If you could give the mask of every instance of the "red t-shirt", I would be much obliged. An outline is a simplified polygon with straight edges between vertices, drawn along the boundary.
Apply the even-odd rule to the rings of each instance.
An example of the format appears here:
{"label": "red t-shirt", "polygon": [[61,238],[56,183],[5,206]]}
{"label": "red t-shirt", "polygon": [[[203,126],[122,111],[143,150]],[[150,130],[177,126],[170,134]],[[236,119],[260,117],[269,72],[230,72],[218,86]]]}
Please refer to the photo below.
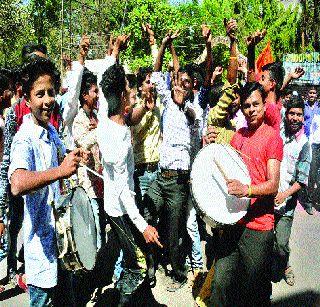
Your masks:
{"label": "red t-shirt", "polygon": [[[242,153],[242,158],[248,169],[252,185],[256,185],[267,181],[267,163],[269,159],[276,159],[281,161],[283,157],[283,143],[279,134],[271,127],[264,123],[256,131],[249,131],[248,128],[243,128],[236,132],[230,143],[233,147]],[[255,230],[263,231],[272,230],[274,225],[274,196],[266,196],[268,197],[256,198],[251,198],[251,204],[246,215],[239,223],[243,224],[248,228]]]}
{"label": "red t-shirt", "polygon": [[[14,107],[17,123],[17,127],[18,131],[19,129],[22,124],[24,115],[31,113],[29,108],[26,104],[26,99],[24,98],[23,97],[22,101],[18,102]],[[56,103],[53,111],[50,118],[50,123],[56,128],[57,132],[59,128],[59,122],[61,118],[59,111],[59,105]]]}
{"label": "red t-shirt", "polygon": [[282,118],[281,117],[281,112],[282,104],[280,98],[276,103],[274,102],[266,102],[265,105],[265,123],[270,126],[274,128],[279,134],[280,132],[280,126]]}

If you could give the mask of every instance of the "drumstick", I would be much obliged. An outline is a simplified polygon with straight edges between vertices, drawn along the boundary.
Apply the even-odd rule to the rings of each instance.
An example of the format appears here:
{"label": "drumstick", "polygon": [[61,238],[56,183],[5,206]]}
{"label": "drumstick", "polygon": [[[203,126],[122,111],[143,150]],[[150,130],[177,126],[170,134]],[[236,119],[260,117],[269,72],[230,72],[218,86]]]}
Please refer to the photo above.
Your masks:
{"label": "drumstick", "polygon": [[85,165],[81,163],[80,162],[80,166],[84,167],[86,170],[101,178],[102,179],[104,179],[102,175],[93,170]]}
{"label": "drumstick", "polygon": [[221,173],[223,177],[225,180],[226,181],[228,181],[228,178],[225,172],[222,167],[217,161],[214,157],[214,162],[216,165],[218,169]]}

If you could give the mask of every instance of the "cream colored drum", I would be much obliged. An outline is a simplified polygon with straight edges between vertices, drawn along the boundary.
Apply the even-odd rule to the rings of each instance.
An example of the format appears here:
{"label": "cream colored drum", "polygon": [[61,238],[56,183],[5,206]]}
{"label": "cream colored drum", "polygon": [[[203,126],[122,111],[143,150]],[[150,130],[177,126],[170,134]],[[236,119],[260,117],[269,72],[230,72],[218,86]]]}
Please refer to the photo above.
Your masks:
{"label": "cream colored drum", "polygon": [[218,144],[210,144],[200,150],[193,163],[191,174],[191,193],[197,211],[205,222],[212,227],[217,227],[225,225],[230,225],[234,224],[244,217],[250,204],[250,199],[246,198],[238,198],[228,194],[227,189],[226,179],[235,179],[240,181],[241,183],[250,185],[251,181],[247,168],[240,156],[230,145]]}

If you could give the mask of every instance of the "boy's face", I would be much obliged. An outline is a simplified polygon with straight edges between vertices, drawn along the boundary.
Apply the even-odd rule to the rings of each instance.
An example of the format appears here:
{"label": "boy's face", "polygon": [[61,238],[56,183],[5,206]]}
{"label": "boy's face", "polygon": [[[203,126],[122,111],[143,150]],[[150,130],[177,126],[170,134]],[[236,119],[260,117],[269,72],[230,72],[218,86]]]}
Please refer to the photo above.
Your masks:
{"label": "boy's face", "polygon": [[298,132],[302,127],[304,122],[304,118],[303,109],[301,108],[291,108],[287,111],[286,116],[287,126],[290,132],[290,133],[294,134]]}
{"label": "boy's face", "polygon": [[246,119],[249,128],[255,129],[259,127],[263,122],[264,118],[265,108],[264,102],[260,93],[258,90],[253,91],[251,94],[242,105],[242,111]]}
{"label": "boy's face", "polygon": [[91,84],[91,86],[87,94],[84,94],[84,99],[87,106],[90,110],[96,109],[97,108],[97,104],[99,97],[99,90],[96,84]]}
{"label": "boy's face", "polygon": [[263,87],[265,92],[268,93],[275,88],[275,81],[271,78],[270,73],[268,70],[262,72],[259,82]]}
{"label": "boy's face", "polygon": [[317,91],[314,89],[310,89],[308,93],[308,101],[310,102],[314,102],[317,98]]}
{"label": "boy's face", "polygon": [[55,105],[55,91],[53,81],[50,75],[42,75],[34,82],[31,90],[29,100],[27,101],[27,105],[30,109],[35,123],[41,126],[46,127],[48,124],[53,110]]}

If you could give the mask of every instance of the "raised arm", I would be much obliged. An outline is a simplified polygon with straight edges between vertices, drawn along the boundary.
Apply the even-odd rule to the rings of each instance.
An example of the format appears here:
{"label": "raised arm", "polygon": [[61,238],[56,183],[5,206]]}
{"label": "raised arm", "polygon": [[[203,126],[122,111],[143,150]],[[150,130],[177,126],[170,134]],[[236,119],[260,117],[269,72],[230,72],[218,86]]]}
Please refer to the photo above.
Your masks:
{"label": "raised arm", "polygon": [[206,87],[210,86],[211,82],[212,72],[213,61],[212,54],[212,42],[211,44],[212,38],[211,31],[209,27],[205,25],[203,25],[201,26],[202,30],[202,35],[205,41],[206,45],[207,54],[206,59],[206,74],[204,82],[204,87]]}
{"label": "raised arm", "polygon": [[289,85],[292,80],[296,80],[302,77],[303,76],[305,72],[303,68],[301,67],[296,67],[294,71],[289,73],[286,77],[281,88],[281,92],[282,91]]}
{"label": "raised arm", "polygon": [[266,34],[266,30],[265,29],[261,31],[258,30],[246,38],[247,47],[248,55],[247,54],[248,62],[248,73],[247,78],[248,78],[247,82],[255,82],[255,69],[255,46],[264,38]]}
{"label": "raised arm", "polygon": [[159,49],[158,56],[154,67],[154,71],[157,72],[161,71],[163,63],[164,54],[165,52],[165,48],[171,44],[174,39],[179,35],[178,31],[177,31],[173,33],[170,30],[166,36],[165,36]]}
{"label": "raised arm", "polygon": [[152,61],[153,65],[155,64],[157,59],[158,53],[158,48],[154,34],[154,32],[152,28],[151,24],[145,23],[147,24],[142,25],[142,27],[145,33],[148,35],[149,43],[151,49]]}
{"label": "raised arm", "polygon": [[231,85],[236,83],[237,79],[238,62],[237,55],[237,43],[236,36],[237,24],[236,20],[232,19],[231,19],[225,24],[226,32],[227,34],[230,39],[230,56],[229,65],[227,71],[227,79],[228,81]]}

